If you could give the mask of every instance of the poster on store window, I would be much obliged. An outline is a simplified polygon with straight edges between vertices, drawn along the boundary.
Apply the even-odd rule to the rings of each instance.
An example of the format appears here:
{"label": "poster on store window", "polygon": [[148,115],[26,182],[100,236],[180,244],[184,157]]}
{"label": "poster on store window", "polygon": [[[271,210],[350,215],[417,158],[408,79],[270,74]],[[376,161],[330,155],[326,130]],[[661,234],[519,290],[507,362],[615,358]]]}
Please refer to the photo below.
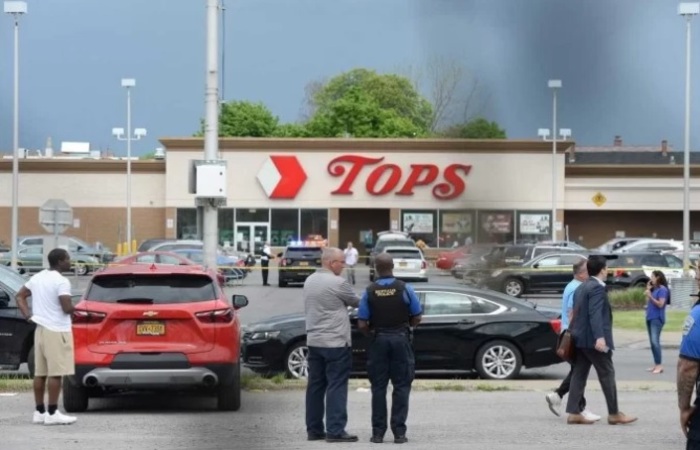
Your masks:
{"label": "poster on store window", "polygon": [[460,234],[472,234],[472,214],[466,213],[442,213],[441,227],[443,233]]}
{"label": "poster on store window", "polygon": [[520,214],[519,219],[519,230],[520,234],[525,234],[546,235],[550,233],[550,214]]}
{"label": "poster on store window", "polygon": [[403,216],[403,231],[409,233],[433,233],[433,213],[405,213]]}
{"label": "poster on store window", "polygon": [[512,230],[512,214],[508,213],[488,213],[480,215],[481,221],[481,227],[485,232],[495,234],[501,234],[510,233]]}

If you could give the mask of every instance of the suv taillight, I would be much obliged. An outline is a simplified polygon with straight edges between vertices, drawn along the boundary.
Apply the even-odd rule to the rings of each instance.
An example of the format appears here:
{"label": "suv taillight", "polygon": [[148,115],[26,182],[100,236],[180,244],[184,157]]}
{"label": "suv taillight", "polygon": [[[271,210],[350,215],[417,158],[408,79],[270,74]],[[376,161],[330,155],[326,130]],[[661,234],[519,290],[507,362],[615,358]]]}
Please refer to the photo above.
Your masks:
{"label": "suv taillight", "polygon": [[561,333],[561,321],[560,319],[556,319],[554,320],[550,320],[550,324],[554,332],[558,335]]}
{"label": "suv taillight", "polygon": [[72,316],[72,324],[96,324],[102,322],[106,316],[106,314],[100,312],[96,312],[83,310],[75,310]]}
{"label": "suv taillight", "polygon": [[215,310],[209,311],[199,312],[194,315],[202,322],[205,323],[230,323],[233,319],[233,311],[230,307],[226,309]]}
{"label": "suv taillight", "polygon": [[618,278],[627,277],[629,277],[629,273],[626,270],[622,269],[616,269],[614,272],[614,276]]}

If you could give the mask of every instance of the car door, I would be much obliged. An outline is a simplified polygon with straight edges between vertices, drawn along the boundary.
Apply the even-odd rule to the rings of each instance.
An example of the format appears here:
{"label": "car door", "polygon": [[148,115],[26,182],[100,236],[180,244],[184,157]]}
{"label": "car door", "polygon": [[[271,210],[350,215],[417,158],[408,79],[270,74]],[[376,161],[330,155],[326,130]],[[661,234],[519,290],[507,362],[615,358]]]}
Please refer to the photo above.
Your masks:
{"label": "car door", "polygon": [[550,289],[556,284],[557,278],[562,267],[561,264],[561,255],[557,254],[543,257],[531,266],[526,269],[527,271],[525,275],[529,281],[528,283],[530,290],[546,290]]}
{"label": "car door", "polygon": [[414,329],[414,348],[416,364],[416,370],[429,371],[449,371],[454,370],[463,371],[469,369],[473,359],[477,343],[474,334],[474,329],[483,323],[484,315],[478,314],[473,314],[474,300],[468,295],[460,293],[436,290],[417,290],[421,297],[423,308],[423,317],[421,323]]}
{"label": "car door", "polygon": [[4,284],[0,283],[0,367],[6,367],[13,370],[19,366],[23,344],[28,335],[33,331],[34,326],[25,320],[18,308],[15,298],[15,291]]}
{"label": "car door", "polygon": [[682,277],[683,273],[683,261],[679,258],[673,255],[667,254],[662,255],[666,263],[666,268],[661,269],[667,279],[674,278],[678,278]]}

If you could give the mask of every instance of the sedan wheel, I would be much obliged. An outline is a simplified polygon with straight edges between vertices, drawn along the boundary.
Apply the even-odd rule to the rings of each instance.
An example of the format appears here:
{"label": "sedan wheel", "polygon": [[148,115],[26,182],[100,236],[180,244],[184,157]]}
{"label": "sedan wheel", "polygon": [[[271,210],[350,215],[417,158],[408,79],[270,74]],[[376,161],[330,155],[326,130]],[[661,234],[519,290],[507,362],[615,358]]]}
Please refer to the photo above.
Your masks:
{"label": "sedan wheel", "polygon": [[80,263],[76,263],[78,264],[75,264],[74,269],[77,275],[82,276],[87,275],[89,271],[88,265]]}
{"label": "sedan wheel", "polygon": [[285,360],[286,366],[285,372],[289,377],[298,379],[302,378],[304,379],[308,377],[308,361],[309,351],[305,342],[299,342],[301,343],[294,344],[287,353]]}
{"label": "sedan wheel", "polygon": [[504,292],[508,295],[515,297],[518,297],[522,295],[524,291],[524,285],[520,280],[513,278],[507,280],[504,284]]}
{"label": "sedan wheel", "polygon": [[519,350],[511,343],[504,341],[493,341],[484,345],[478,352],[476,362],[476,368],[482,378],[489,379],[510,379],[514,378],[519,374],[522,364],[522,359]]}

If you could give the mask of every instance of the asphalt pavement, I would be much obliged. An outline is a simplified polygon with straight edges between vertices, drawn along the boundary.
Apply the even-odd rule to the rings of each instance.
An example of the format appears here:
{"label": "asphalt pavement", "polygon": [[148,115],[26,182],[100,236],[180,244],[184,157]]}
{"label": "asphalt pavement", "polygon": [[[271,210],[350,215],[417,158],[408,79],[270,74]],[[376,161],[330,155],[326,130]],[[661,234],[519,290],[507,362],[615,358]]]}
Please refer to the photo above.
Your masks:
{"label": "asphalt pavement", "polygon": [[[131,397],[98,400],[94,409],[79,415],[75,425],[49,427],[31,424],[32,400],[30,393],[0,397],[0,447],[4,450],[76,450],[106,448],[113,450],[195,449],[202,450],[237,449],[300,449],[329,448],[326,442],[307,442],[304,424],[304,393],[300,391],[278,391],[274,392],[244,392],[241,411],[230,413],[215,412],[213,400],[181,396]],[[623,426],[611,426],[606,423],[604,398],[596,385],[591,385],[587,394],[590,409],[603,415],[602,421],[590,426],[566,425],[565,416],[556,417],[547,408],[543,391],[499,392],[414,392],[411,397],[406,448],[429,449],[519,450],[523,449],[552,450],[584,448],[591,449],[667,450],[684,448],[684,441],[679,427],[675,393],[671,390],[619,392],[620,411],[640,417],[638,422]],[[378,446],[368,442],[370,435],[370,394],[365,390],[353,390],[348,395],[348,432],[359,434],[359,443],[337,444],[341,448],[372,449]]]}

